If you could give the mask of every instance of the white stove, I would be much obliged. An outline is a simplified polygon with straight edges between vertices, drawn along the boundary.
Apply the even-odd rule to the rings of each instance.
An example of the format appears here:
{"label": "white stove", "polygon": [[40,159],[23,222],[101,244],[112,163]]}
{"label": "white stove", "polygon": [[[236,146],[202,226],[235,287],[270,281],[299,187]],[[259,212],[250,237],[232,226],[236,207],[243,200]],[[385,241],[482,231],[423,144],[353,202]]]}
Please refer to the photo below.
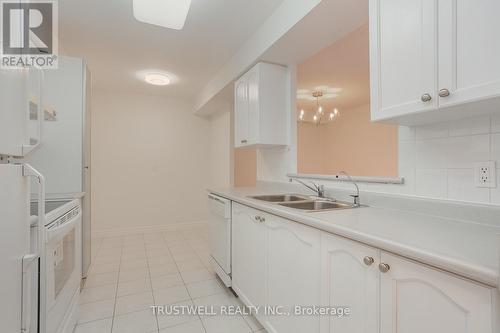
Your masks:
{"label": "white stove", "polygon": [[[41,278],[45,278],[46,289],[45,293],[46,333],[62,333],[71,332],[76,324],[78,312],[78,304],[81,276],[81,229],[82,211],[80,200],[65,199],[45,201],[46,216],[45,225],[45,266],[41,270]],[[31,208],[32,215],[37,213],[37,203],[33,202]]]}

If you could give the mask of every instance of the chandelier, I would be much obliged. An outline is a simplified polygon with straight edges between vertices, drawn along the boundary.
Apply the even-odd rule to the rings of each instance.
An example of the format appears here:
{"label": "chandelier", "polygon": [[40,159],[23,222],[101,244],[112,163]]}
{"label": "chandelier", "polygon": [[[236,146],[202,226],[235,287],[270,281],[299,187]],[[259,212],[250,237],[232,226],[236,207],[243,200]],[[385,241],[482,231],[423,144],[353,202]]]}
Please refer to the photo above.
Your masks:
{"label": "chandelier", "polygon": [[[324,109],[320,102],[320,100],[324,95],[323,91],[319,90],[312,91],[312,96],[316,101],[316,108],[313,115],[312,120],[317,126],[334,121],[339,115],[339,112],[337,108],[335,108],[329,112],[324,112]],[[299,121],[306,121],[306,111],[302,108],[299,113]]]}

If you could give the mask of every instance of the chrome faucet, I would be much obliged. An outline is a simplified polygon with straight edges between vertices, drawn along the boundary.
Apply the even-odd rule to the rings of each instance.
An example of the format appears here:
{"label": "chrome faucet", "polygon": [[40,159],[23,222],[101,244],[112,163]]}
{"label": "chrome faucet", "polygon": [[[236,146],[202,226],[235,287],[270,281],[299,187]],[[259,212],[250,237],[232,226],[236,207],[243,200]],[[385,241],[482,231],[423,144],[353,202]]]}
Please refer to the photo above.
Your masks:
{"label": "chrome faucet", "polygon": [[[354,207],[359,207],[360,205],[360,201],[359,188],[357,184],[348,173],[344,171],[340,171],[339,174],[341,174],[347,177],[350,182],[355,186],[356,190],[356,194],[352,195],[350,195],[353,199],[353,203]],[[339,178],[338,174],[337,177],[338,178]]]}
{"label": "chrome faucet", "polygon": [[298,179],[294,178],[290,178],[289,180],[290,182],[295,181],[301,184],[307,188],[311,190],[316,193],[319,198],[325,198],[325,190],[324,185],[318,185],[315,183],[311,181],[309,182],[313,185],[312,186]]}

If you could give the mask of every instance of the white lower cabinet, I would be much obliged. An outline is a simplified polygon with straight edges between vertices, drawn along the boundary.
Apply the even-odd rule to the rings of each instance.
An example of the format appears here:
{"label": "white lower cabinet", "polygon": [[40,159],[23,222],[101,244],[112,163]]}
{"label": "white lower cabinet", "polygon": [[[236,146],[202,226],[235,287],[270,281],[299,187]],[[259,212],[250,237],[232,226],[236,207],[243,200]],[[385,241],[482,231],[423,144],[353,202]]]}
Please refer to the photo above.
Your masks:
{"label": "white lower cabinet", "polygon": [[296,315],[295,306],[299,306],[301,311],[306,311],[320,303],[320,253],[321,231],[274,216],[268,215],[264,224],[266,226],[268,238],[267,247],[268,266],[267,271],[267,304],[272,307],[283,307],[292,316],[266,316],[265,321],[267,330],[271,333],[283,332],[292,333],[319,333],[319,317],[311,315]]}
{"label": "white lower cabinet", "polygon": [[454,276],[405,259],[400,257],[383,252],[381,256],[381,262],[390,266],[388,273],[381,273],[381,286],[380,291],[381,303],[381,333],[489,333],[496,332],[493,322],[498,315],[498,309],[494,309],[495,290]]}
{"label": "white lower cabinet", "polygon": [[[291,316],[261,315],[257,318],[270,333],[493,333],[500,332],[499,290],[457,276],[343,237],[337,236],[245,206],[233,203],[232,246],[232,281],[234,289],[244,303],[249,306],[281,307],[281,311],[292,311]],[[349,316],[294,316],[295,306],[329,308],[347,307],[351,310]]]}
{"label": "white lower cabinet", "polygon": [[321,333],[377,333],[379,326],[379,278],[380,274],[377,266],[379,261],[380,251],[374,248],[340,237],[325,233],[322,235],[321,300],[322,306],[331,307],[345,306],[350,308],[350,315],[345,317],[335,316],[321,316]]}
{"label": "white lower cabinet", "polygon": [[234,203],[232,205],[232,286],[235,291],[243,302],[248,306],[261,306],[266,304],[266,273],[267,257],[266,230],[264,225],[259,219],[260,212],[245,206]]}
{"label": "white lower cabinet", "polygon": [[[295,306],[311,307],[319,304],[320,300],[319,288],[320,284],[320,249],[321,231],[304,226],[248,207],[233,203],[233,207],[232,276],[233,288],[245,305],[261,307],[261,311],[266,307],[277,310],[281,314],[265,315],[262,311],[258,317],[269,333],[319,333],[319,318],[312,316],[294,316]],[[286,312],[290,312],[290,316],[282,315]]]}

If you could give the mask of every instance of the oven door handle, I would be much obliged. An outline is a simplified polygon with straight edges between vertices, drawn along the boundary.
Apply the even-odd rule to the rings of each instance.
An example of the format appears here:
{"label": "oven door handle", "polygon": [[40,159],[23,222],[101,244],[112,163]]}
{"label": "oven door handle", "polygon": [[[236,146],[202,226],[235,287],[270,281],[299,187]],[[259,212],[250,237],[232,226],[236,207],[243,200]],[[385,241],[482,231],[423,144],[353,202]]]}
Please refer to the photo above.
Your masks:
{"label": "oven door handle", "polygon": [[53,239],[57,238],[61,238],[77,225],[76,224],[81,220],[81,211],[79,210],[77,215],[73,217],[65,223],[53,228],[47,228],[47,233],[46,242],[48,243],[52,241]]}

